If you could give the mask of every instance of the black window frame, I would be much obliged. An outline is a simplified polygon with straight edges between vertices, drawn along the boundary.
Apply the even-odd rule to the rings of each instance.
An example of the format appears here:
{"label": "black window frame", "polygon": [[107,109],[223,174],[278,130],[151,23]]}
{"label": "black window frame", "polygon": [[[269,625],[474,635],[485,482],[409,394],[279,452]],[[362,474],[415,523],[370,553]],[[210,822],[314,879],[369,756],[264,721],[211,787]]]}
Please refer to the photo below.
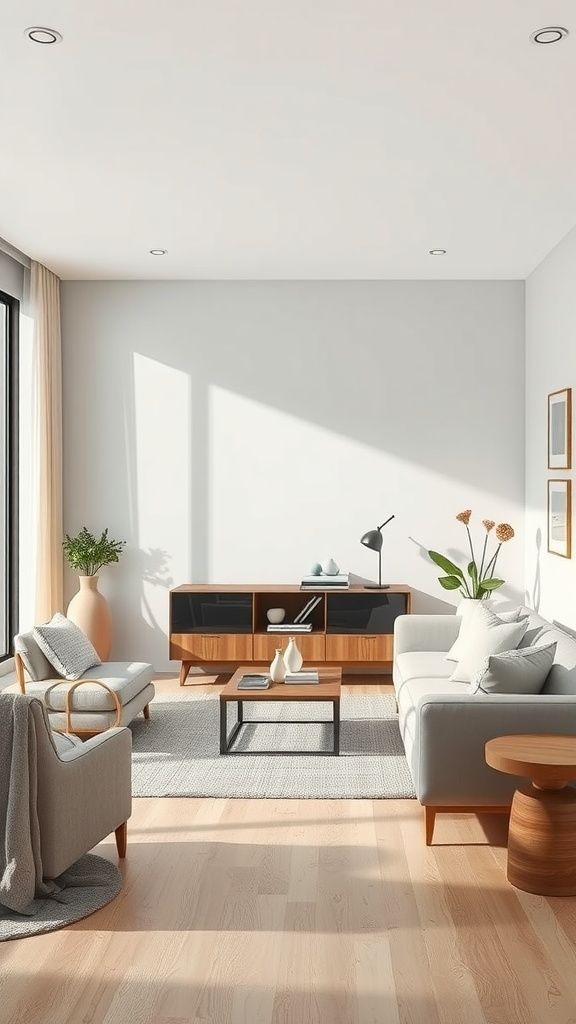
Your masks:
{"label": "black window frame", "polygon": [[20,305],[19,300],[0,289],[0,314],[6,318],[6,350],[4,354],[5,388],[3,397],[6,449],[4,454],[6,465],[6,483],[5,506],[6,537],[0,539],[3,546],[6,570],[4,581],[5,615],[4,625],[8,650],[4,652],[0,649],[0,663],[14,656],[13,639],[18,630],[19,611],[18,564],[18,549],[19,539],[18,522],[19,506],[18,495],[19,473],[19,397],[18,393],[19,383],[19,327]]}

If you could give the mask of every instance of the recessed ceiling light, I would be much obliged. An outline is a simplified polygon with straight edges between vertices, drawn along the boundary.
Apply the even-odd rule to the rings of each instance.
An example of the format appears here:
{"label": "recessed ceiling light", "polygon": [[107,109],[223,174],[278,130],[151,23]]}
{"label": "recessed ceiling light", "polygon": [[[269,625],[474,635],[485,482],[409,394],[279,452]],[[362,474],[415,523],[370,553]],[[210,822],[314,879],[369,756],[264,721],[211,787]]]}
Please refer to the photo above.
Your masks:
{"label": "recessed ceiling light", "polygon": [[23,33],[32,41],[40,44],[49,45],[62,42],[62,35],[58,32],[50,28],[36,26],[27,28]]}
{"label": "recessed ceiling light", "polygon": [[167,250],[163,249],[152,249],[148,251],[151,255],[158,256],[162,256],[167,254]]}
{"label": "recessed ceiling light", "polygon": [[433,250],[429,250],[429,254],[435,256],[442,256],[446,254],[448,250],[442,249],[431,249]]}
{"label": "recessed ceiling light", "polygon": [[536,31],[530,36],[530,40],[535,43],[544,45],[557,42],[564,38],[569,34],[569,30],[565,28],[557,26],[549,26]]}

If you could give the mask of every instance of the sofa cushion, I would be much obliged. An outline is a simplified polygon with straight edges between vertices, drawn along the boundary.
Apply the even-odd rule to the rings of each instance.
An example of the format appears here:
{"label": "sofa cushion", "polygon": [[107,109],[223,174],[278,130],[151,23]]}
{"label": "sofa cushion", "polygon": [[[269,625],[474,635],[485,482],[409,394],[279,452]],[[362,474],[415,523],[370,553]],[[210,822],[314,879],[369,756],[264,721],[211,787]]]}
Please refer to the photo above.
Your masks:
{"label": "sofa cushion", "polygon": [[512,650],[488,657],[481,670],[471,684],[470,692],[488,695],[495,693],[531,694],[540,693],[553,663],[557,645],[556,641],[536,647]]}
{"label": "sofa cushion", "polygon": [[[122,707],[127,704],[151,683],[153,675],[153,667],[149,663],[107,662],[83,674],[82,678],[103,680],[117,696]],[[115,705],[113,697],[101,685],[87,683],[74,690],[72,702],[74,710],[94,712],[114,711]],[[55,679],[26,683],[26,694],[38,697],[43,700],[50,712],[60,712],[65,710],[66,702],[66,694],[72,681]]]}
{"label": "sofa cushion", "polygon": [[477,676],[487,658],[491,655],[517,648],[528,626],[528,618],[512,623],[504,623],[493,613],[479,605],[469,618],[465,647],[460,660],[450,677],[452,681],[469,682]]}
{"label": "sofa cushion", "polygon": [[448,680],[454,666],[447,663],[443,652],[430,651],[426,652],[420,651],[402,653],[397,656],[395,664],[396,673],[404,682],[413,679],[443,679]]}
{"label": "sofa cushion", "polygon": [[69,680],[75,680],[81,677],[82,673],[94,666],[100,665],[100,659],[92,644],[80,628],[60,613],[56,613],[49,623],[35,627],[33,631],[33,637],[48,660],[54,667],[59,675]]}
{"label": "sofa cushion", "polygon": [[14,651],[19,654],[30,679],[33,680],[40,680],[53,677],[55,673],[54,667],[48,660],[36,641],[33,636],[33,631],[16,634],[14,638]]}
{"label": "sofa cushion", "polygon": [[480,608],[480,615],[489,612],[497,617],[501,622],[510,623],[517,622],[521,616],[522,610],[521,606],[507,611],[498,612],[487,605],[481,604],[472,609],[468,614],[462,617],[462,622],[458,636],[454,643],[445,656],[446,660],[459,662],[466,651],[468,633],[475,620],[477,608]]}

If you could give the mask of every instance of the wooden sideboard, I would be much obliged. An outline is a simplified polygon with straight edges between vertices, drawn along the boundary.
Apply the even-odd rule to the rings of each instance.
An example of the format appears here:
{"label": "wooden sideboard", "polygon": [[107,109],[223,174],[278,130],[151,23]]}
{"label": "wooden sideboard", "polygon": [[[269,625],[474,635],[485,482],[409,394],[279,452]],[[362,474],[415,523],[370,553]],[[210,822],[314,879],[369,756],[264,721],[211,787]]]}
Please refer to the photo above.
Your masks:
{"label": "wooden sideboard", "polygon": [[380,591],[357,586],[341,590],[303,590],[297,585],[230,585],[186,584],[170,590],[170,660],[181,660],[180,685],[183,685],[192,666],[227,665],[236,666],[253,662],[271,663],[276,647],[286,647],[287,634],[267,632],[267,610],[279,607],[286,609],[285,622],[292,621],[314,593],[322,598],[311,614],[312,632],[295,635],[305,663],[332,664],[351,669],[363,667],[389,669],[393,658],[393,630],[396,616],[411,612],[411,590],[406,585],[392,585]]}

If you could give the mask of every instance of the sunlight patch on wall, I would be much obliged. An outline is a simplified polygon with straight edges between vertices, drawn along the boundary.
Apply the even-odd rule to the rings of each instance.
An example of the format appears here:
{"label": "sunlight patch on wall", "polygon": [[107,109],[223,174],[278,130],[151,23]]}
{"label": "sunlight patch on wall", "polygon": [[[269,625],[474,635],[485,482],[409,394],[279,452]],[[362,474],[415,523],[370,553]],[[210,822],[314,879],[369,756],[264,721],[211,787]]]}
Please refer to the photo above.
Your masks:
{"label": "sunlight patch on wall", "polygon": [[[433,590],[444,599],[434,567],[425,552],[430,548],[464,552],[467,538],[454,518],[461,509],[472,507],[477,524],[489,514],[499,521],[509,519],[521,532],[520,511],[479,485],[474,487],[396,456],[391,452],[353,440],[311,421],[297,417],[216,386],[210,388],[209,410],[210,518],[210,579],[219,582],[297,582],[312,563],[332,556],[343,570],[372,580],[377,570],[377,557],[359,543],[361,535],[395,514],[384,535],[383,564],[388,580]],[[518,544],[509,568],[520,559]]]}
{"label": "sunlight patch on wall", "polygon": [[[190,528],[193,469],[191,459],[191,443],[190,378],[188,374],[134,352],[134,470],[132,483],[135,511],[135,534],[141,560],[145,594],[163,582],[165,588],[167,575],[180,582],[190,575]],[[167,595],[163,589],[160,600],[165,604]],[[145,617],[151,614],[144,608]]]}

